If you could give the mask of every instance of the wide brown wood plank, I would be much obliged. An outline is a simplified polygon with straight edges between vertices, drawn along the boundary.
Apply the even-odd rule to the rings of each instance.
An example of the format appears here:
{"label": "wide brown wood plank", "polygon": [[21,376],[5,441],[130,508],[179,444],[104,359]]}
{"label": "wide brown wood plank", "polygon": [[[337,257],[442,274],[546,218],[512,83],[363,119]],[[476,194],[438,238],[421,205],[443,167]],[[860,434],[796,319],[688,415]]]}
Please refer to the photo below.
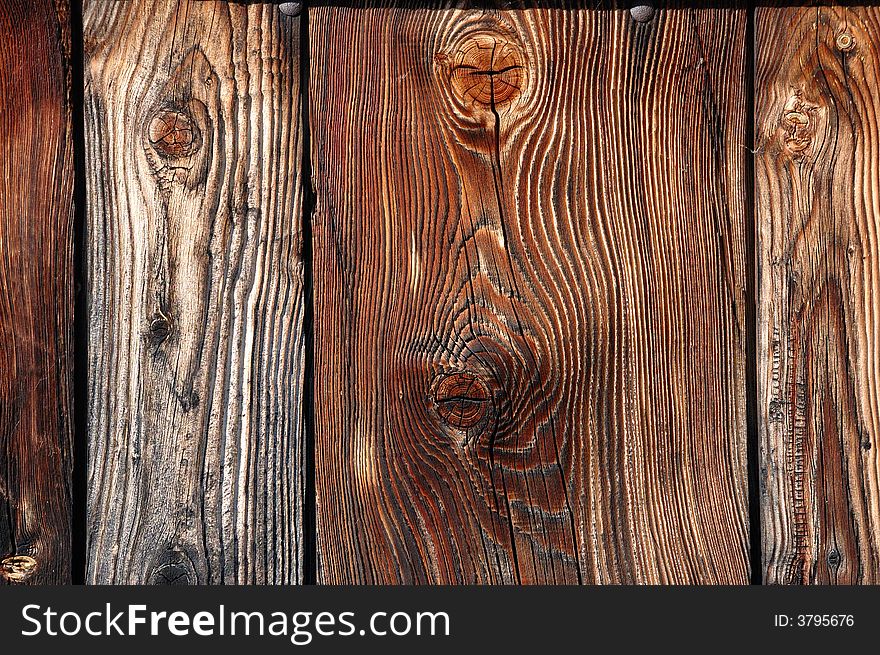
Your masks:
{"label": "wide brown wood plank", "polygon": [[34,0],[4,0],[0,2],[0,328],[2,335],[0,342],[0,583],[58,584],[71,582],[71,482],[72,460],[71,366],[73,295],[73,169],[70,90],[71,86],[69,8],[66,1]]}
{"label": "wide brown wood plank", "polygon": [[758,257],[760,266],[758,359],[762,450],[762,531],[764,579],[767,583],[844,584],[880,582],[880,491],[878,484],[880,420],[880,301],[879,238],[880,226],[880,136],[878,79],[880,75],[880,7],[762,7],[756,11],[756,108]]}
{"label": "wide brown wood plank", "polygon": [[649,23],[635,22],[626,8],[495,11],[385,7],[360,8],[320,6],[309,12],[311,156],[314,188],[315,392],[318,580],[327,583],[742,583],[749,580],[745,413],[747,317],[746,149],[747,85],[746,10],[740,7],[660,9]]}
{"label": "wide brown wood plank", "polygon": [[301,422],[303,357],[300,164],[302,149],[299,89],[299,19],[283,16],[273,4],[169,0],[114,2],[87,0],[84,5],[89,274],[89,511],[88,581],[95,583],[295,583],[303,580],[303,450]]}

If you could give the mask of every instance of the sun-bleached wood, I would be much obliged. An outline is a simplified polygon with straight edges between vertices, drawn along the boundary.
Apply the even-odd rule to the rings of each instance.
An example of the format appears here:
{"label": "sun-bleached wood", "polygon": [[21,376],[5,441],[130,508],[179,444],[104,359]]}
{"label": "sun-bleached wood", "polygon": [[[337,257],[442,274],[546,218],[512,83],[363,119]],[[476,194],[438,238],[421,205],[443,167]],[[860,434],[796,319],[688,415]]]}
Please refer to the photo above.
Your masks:
{"label": "sun-bleached wood", "polygon": [[877,80],[880,76],[880,7],[761,7],[756,10],[756,172],[759,279],[758,381],[760,402],[763,581],[776,584],[847,584],[880,582],[880,334],[880,245],[880,165]]}
{"label": "sun-bleached wood", "polygon": [[119,2],[86,0],[84,7],[85,90],[89,283],[89,387],[88,581],[95,583],[297,583],[303,579],[303,452],[301,421],[303,359],[300,165],[302,148],[299,96],[299,19],[282,15],[274,4],[164,0]]}
{"label": "sun-bleached wood", "polygon": [[314,183],[315,391],[318,581],[333,583],[745,583],[749,581],[746,454],[747,233],[747,13],[745,8],[658,8],[651,21],[634,22],[625,2],[616,7],[493,11],[396,7],[314,7],[309,9],[311,157]]}
{"label": "sun-bleached wood", "polygon": [[73,155],[71,129],[71,80],[69,6],[65,0],[0,0],[0,333],[0,570],[0,583],[59,584],[71,582],[71,521],[72,421],[71,404],[73,288]]}

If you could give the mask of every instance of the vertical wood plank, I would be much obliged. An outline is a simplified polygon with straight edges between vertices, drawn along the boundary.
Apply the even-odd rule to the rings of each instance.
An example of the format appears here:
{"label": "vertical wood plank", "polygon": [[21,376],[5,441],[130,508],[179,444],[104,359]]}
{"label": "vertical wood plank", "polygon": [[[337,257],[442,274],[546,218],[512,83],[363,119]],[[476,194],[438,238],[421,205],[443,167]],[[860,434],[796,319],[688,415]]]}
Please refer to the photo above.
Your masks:
{"label": "vertical wood plank", "polygon": [[880,199],[877,159],[880,58],[880,8],[826,6],[822,7],[760,7],[756,13],[757,63],[756,77],[757,211],[759,238],[759,375],[762,446],[762,513],[764,581],[771,583],[844,584],[880,582],[880,490],[878,486],[880,402],[877,385],[880,362],[880,322],[878,318]]}
{"label": "vertical wood plank", "polygon": [[4,0],[0,2],[0,266],[0,522],[0,583],[58,584],[71,582],[71,491],[72,437],[70,388],[73,299],[73,181],[71,133],[69,8],[66,1],[36,0]]}
{"label": "vertical wood plank", "polygon": [[746,583],[749,576],[745,423],[746,259],[745,209],[746,11],[743,7],[660,9],[650,23],[636,23],[622,4],[614,9],[443,10],[391,7],[309,9],[314,213],[317,539],[319,581],[331,583]]}
{"label": "vertical wood plank", "polygon": [[89,581],[97,583],[297,583],[303,579],[303,453],[301,419],[303,357],[300,169],[302,145],[299,104],[299,19],[283,16],[273,4],[168,0],[117,2],[86,0],[84,8],[86,135],[88,164],[90,327]]}

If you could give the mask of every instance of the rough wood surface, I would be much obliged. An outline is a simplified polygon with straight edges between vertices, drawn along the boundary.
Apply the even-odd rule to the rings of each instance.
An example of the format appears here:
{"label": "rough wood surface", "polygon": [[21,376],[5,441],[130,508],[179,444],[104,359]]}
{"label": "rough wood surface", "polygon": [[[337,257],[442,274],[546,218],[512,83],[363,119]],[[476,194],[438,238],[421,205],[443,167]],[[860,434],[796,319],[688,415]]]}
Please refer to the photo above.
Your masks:
{"label": "rough wood surface", "polygon": [[658,10],[651,22],[635,23],[627,9],[482,11],[324,7],[310,9],[310,110],[314,195],[317,548],[319,581],[387,583],[746,583],[749,577],[745,424],[746,260],[746,12],[743,8]]}
{"label": "rough wood surface", "polygon": [[0,5],[0,328],[2,335],[0,342],[0,582],[57,584],[71,581],[71,497],[72,431],[70,390],[73,299],[73,178],[71,133],[69,8],[65,0],[1,0]]}
{"label": "rough wood surface", "polygon": [[880,583],[880,443],[880,318],[878,314],[880,205],[878,169],[880,48],[880,8],[762,7],[756,12],[757,66],[756,75],[757,215],[759,235],[759,385],[762,446],[762,531],[764,578],[768,583]]}
{"label": "rough wood surface", "polygon": [[303,367],[300,162],[302,149],[299,109],[299,19],[282,16],[275,5],[167,0],[119,2],[87,0],[84,5],[90,324],[89,581],[104,583],[294,583],[302,580],[303,455],[301,417]]}

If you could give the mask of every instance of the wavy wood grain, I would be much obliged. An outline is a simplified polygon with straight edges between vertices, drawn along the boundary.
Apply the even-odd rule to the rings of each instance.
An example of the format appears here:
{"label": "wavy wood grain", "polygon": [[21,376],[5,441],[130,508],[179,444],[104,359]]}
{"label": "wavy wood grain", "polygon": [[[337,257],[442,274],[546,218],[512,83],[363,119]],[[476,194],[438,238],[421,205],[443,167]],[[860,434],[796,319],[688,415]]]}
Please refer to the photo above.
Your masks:
{"label": "wavy wood grain", "polygon": [[880,449],[877,441],[880,434],[880,320],[878,316],[880,204],[878,156],[880,95],[875,85],[880,73],[880,8],[762,7],[756,11],[757,58],[756,97],[758,255],[760,264],[759,313],[759,373],[762,446],[762,511],[764,578],[769,583],[844,584],[880,582]]}
{"label": "wavy wood grain", "polygon": [[71,361],[73,298],[73,173],[71,133],[69,8],[67,2],[2,0],[0,4],[0,332],[0,579],[0,583],[59,584],[71,581],[71,472],[72,462]]}
{"label": "wavy wood grain", "polygon": [[745,421],[746,268],[746,9],[660,9],[649,23],[636,23],[625,8],[495,11],[370,6],[310,8],[310,99],[314,208],[317,540],[319,581],[330,583],[746,583],[749,577]]}
{"label": "wavy wood grain", "polygon": [[115,2],[87,0],[84,7],[85,95],[88,200],[90,368],[89,409],[89,581],[101,583],[296,583],[303,578],[303,453],[301,421],[303,359],[300,165],[302,140],[299,112],[299,19],[282,16],[274,5],[166,0]]}

